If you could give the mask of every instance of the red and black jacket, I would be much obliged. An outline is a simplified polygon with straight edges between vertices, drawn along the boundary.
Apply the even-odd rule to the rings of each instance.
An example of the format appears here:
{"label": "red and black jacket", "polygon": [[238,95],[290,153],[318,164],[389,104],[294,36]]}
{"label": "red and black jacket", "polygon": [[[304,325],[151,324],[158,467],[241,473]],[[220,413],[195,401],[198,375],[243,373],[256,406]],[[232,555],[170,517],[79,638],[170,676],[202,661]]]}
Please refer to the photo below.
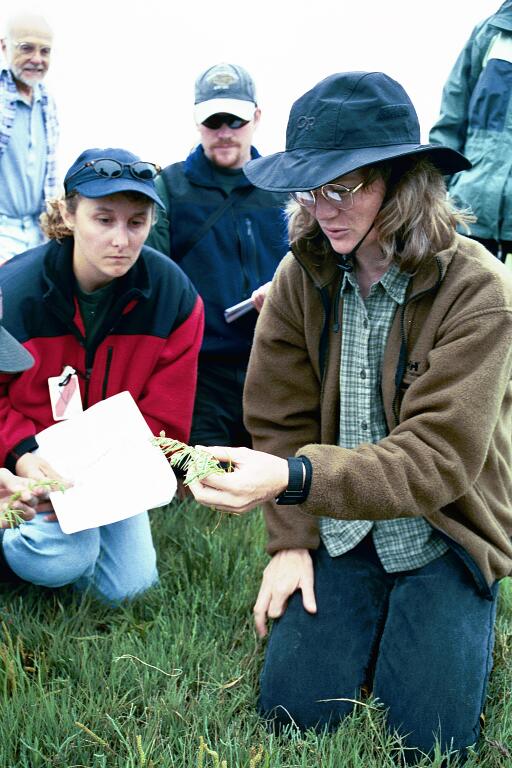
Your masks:
{"label": "red and black jacket", "polygon": [[53,423],[47,378],[60,375],[67,364],[77,370],[84,408],[122,391],[130,391],[154,435],[164,429],[168,436],[185,441],[189,436],[195,392],[198,354],[203,334],[203,304],[192,283],[177,265],[151,248],[144,247],[137,261],[127,274],[118,280],[113,304],[102,325],[94,334],[93,346],[85,339],[84,328],[75,293],[75,280],[72,268],[73,238],[66,238],[61,242],[53,241],[14,257],[0,269],[0,282],[4,304],[4,326],[33,354],[35,365],[19,375],[0,374],[0,459],[3,465],[13,470],[18,457],[37,447],[36,434]]}

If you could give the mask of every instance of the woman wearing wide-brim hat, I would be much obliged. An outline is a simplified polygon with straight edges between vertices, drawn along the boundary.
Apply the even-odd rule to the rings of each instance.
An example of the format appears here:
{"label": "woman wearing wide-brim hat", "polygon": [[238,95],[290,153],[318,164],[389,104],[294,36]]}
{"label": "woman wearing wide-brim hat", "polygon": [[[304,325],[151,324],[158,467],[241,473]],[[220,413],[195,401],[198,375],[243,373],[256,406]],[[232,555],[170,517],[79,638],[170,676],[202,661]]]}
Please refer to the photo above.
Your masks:
{"label": "woman wearing wide-brim hat", "polygon": [[271,556],[255,607],[257,632],[266,634],[266,617],[275,618],[261,681],[260,710],[278,724],[294,723],[300,727],[336,727],[368,687],[388,711],[388,724],[404,737],[407,761],[417,760],[417,750],[431,753],[437,738],[443,750],[458,750],[463,760],[468,746],[477,741],[492,653],[497,583],[512,570],[511,458],[512,280],[504,268],[480,245],[455,232],[470,216],[451,208],[442,176],[468,168],[467,159],[449,148],[420,144],[417,114],[401,85],[382,73],[351,72],[328,77],[292,105],[285,151],[250,162],[245,171],[254,185],[294,195],[289,211],[290,253],[281,263],[257,326],[245,392],[246,423],[258,451],[214,448],[216,457],[231,460],[236,471],[193,485],[198,501],[239,513],[264,501]]}

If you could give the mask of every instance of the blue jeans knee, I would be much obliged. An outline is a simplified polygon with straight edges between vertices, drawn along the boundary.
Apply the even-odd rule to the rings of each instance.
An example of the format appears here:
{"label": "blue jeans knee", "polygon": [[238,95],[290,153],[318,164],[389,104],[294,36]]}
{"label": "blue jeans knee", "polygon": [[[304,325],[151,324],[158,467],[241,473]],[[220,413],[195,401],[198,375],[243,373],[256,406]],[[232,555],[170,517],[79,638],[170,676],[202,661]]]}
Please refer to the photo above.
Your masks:
{"label": "blue jeans knee", "polygon": [[39,514],[36,519],[17,528],[5,531],[3,541],[4,556],[11,569],[21,578],[28,582],[41,586],[55,588],[73,583],[79,578],[92,574],[99,551],[99,536],[97,528],[70,534],[63,534],[57,522],[44,522]]}

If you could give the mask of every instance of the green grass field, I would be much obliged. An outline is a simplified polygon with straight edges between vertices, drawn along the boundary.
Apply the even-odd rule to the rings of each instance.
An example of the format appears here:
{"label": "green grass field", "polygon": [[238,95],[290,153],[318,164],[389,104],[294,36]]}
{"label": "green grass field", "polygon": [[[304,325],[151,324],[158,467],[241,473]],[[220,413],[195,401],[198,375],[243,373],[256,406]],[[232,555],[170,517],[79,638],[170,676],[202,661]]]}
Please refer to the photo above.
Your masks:
{"label": "green grass field", "polygon": [[[356,707],[355,713],[333,736],[295,735],[278,739],[269,734],[254,712],[264,645],[254,634],[251,612],[264,562],[264,533],[260,515],[254,512],[242,519],[225,518],[191,503],[177,503],[151,514],[158,551],[162,585],[127,607],[112,611],[66,589],[54,593],[30,587],[12,589],[0,587],[0,768],[81,768],[131,767],[264,768],[383,768],[397,765],[401,745],[384,731],[382,713],[368,701]],[[493,674],[480,753],[467,763],[468,767],[509,768],[512,764],[512,584],[502,583]],[[423,760],[420,766],[441,766],[439,757]]]}

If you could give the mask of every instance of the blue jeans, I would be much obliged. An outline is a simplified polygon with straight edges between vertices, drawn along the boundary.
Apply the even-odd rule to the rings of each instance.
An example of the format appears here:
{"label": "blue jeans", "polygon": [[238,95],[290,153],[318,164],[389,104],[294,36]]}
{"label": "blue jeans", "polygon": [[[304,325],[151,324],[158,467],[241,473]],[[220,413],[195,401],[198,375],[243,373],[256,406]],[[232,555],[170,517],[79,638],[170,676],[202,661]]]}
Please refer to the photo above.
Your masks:
{"label": "blue jeans", "polygon": [[44,240],[44,236],[40,228],[37,216],[27,216],[22,219],[16,219],[8,217],[4,214],[0,214],[0,265],[4,263],[17,254],[40,245]]}
{"label": "blue jeans", "polygon": [[369,534],[354,550],[332,559],[323,546],[313,554],[318,614],[312,616],[304,611],[300,592],[292,596],[285,614],[273,624],[261,678],[260,711],[278,726],[293,722],[301,728],[335,728],[353,708],[353,703],[334,699],[360,699],[362,686],[370,684],[373,694],[387,709],[387,725],[404,736],[405,745],[413,749],[407,759],[418,760],[417,750],[429,754],[438,738],[443,750],[460,750],[463,758],[466,748],[477,741],[488,679],[492,665],[497,584],[486,597],[480,594],[467,568],[452,550],[419,569],[390,574],[383,570]]}
{"label": "blue jeans", "polygon": [[62,533],[58,522],[44,522],[44,514],[38,514],[34,520],[24,523],[18,528],[5,530],[3,537],[3,553],[9,567],[22,579],[37,585],[54,588],[72,584],[81,591],[89,590],[103,601],[114,604],[143,592],[157,582],[156,556],[147,511],[133,517],[111,524],[70,534]]}

